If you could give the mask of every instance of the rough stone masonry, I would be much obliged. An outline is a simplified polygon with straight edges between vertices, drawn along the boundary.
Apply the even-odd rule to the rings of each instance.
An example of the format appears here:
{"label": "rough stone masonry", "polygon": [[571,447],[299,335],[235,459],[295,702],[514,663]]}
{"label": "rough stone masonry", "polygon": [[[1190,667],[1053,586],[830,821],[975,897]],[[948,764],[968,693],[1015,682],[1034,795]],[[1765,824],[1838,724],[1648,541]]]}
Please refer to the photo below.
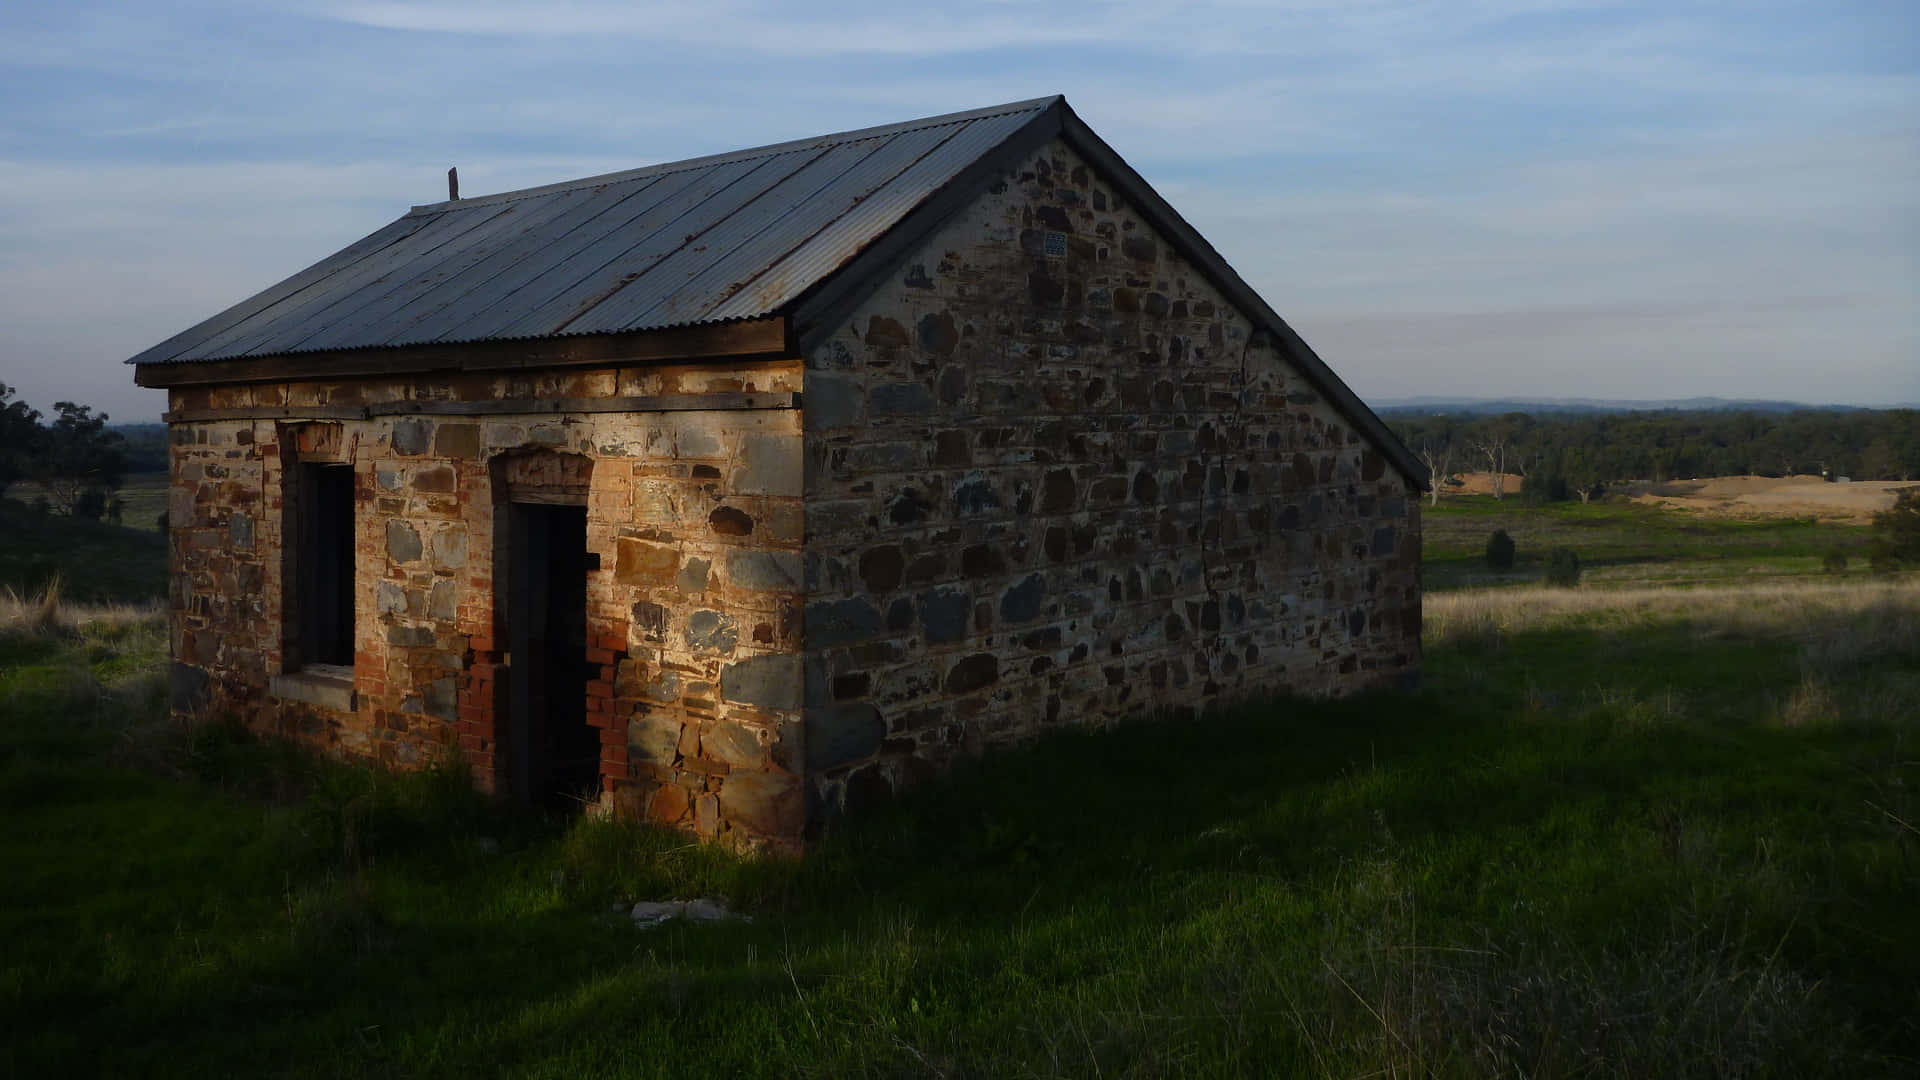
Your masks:
{"label": "rough stone masonry", "polygon": [[[882,279],[816,348],[778,359],[631,363],[507,374],[271,380],[170,390],[175,416],[256,415],[174,421],[171,484],[174,704],[403,769],[461,754],[488,790],[502,785],[507,664],[497,577],[504,506],[521,499],[586,507],[588,570],[588,715],[601,740],[599,807],[749,847],[795,850],[823,822],[934,776],[958,760],[1053,729],[1151,713],[1190,717],[1269,694],[1327,695],[1406,685],[1419,678],[1420,525],[1414,485],[1289,363],[1284,349],[1190,264],[1065,143],[1057,140],[1008,168]],[[354,655],[343,671],[320,670],[287,655],[295,620],[288,477],[303,462],[352,466]],[[543,403],[654,395],[677,403],[658,412],[555,411]],[[405,415],[408,407],[491,402],[485,416]],[[340,409],[341,419],[261,419],[274,408]],[[740,407],[753,393],[790,407]]]}

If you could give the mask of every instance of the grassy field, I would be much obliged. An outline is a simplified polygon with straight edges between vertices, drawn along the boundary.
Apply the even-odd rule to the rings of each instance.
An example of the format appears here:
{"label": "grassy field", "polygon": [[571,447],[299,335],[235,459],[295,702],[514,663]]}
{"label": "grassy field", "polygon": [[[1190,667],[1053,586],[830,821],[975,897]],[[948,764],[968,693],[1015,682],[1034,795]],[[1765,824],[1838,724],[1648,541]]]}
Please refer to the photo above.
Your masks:
{"label": "grassy field", "polygon": [[[1452,496],[1423,511],[1425,585],[1429,591],[1536,583],[1541,579],[1546,552],[1555,547],[1569,547],[1581,558],[1584,584],[1610,587],[1689,584],[1747,584],[1821,577],[1823,557],[1836,550],[1846,553],[1853,568],[1864,573],[1869,531],[1861,527],[1807,519],[1730,519],[1615,500],[1528,507],[1516,497]],[[1511,571],[1490,571],[1484,559],[1488,536],[1503,529],[1515,539],[1519,558]]]}
{"label": "grassy field", "polygon": [[[1899,1076],[1920,1068],[1920,879],[1920,580],[1857,575],[1741,589],[1503,587],[1430,596],[1427,686],[1418,693],[1345,702],[1276,702],[1200,726],[1147,723],[1053,740],[976,766],[833,835],[805,862],[755,862],[626,824],[507,815],[471,796],[457,768],[404,777],[371,774],[248,740],[216,724],[187,730],[164,719],[162,623],[139,609],[50,611],[14,601],[0,607],[0,861],[0,1074],[558,1076]],[[636,929],[619,909],[639,899],[724,896],[752,922]]]}
{"label": "grassy field", "polygon": [[28,504],[13,498],[0,499],[0,587],[24,594],[37,592],[58,577],[63,596],[87,604],[125,600],[142,602],[164,598],[167,590],[167,540],[148,522],[127,515],[125,525],[79,520],[57,514],[35,513]]}

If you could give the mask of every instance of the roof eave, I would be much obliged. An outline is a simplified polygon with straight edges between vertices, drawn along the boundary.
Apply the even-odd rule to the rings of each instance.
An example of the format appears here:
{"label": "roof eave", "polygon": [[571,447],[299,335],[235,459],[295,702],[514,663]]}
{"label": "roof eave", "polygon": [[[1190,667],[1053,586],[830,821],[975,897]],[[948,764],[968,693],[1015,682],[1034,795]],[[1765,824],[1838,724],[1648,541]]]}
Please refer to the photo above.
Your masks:
{"label": "roof eave", "polygon": [[768,359],[796,355],[788,318],[776,315],[764,318],[621,333],[326,351],[171,363],[135,362],[135,384],[155,388],[308,380],[332,380],[388,376],[643,364],[724,359]]}

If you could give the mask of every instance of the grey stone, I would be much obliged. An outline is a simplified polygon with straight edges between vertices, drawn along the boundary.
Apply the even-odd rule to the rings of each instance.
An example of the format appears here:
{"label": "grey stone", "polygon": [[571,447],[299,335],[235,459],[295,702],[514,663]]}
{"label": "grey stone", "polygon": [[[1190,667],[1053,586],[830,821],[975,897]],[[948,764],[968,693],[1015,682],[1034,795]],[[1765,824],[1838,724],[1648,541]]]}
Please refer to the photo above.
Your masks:
{"label": "grey stone", "polygon": [[870,408],[874,415],[892,415],[922,414],[932,411],[934,404],[934,397],[925,384],[914,382],[910,383],[883,383],[874,386],[869,395]]}
{"label": "grey stone", "polygon": [[420,455],[426,453],[432,439],[434,427],[431,421],[421,420],[399,420],[394,422],[392,432],[392,449],[396,454],[410,456]]}
{"label": "grey stone", "polygon": [[869,757],[878,751],[886,733],[885,722],[878,709],[868,703],[853,703],[846,705],[816,709],[808,711],[806,739],[806,759],[809,770],[826,770]]}
{"label": "grey stone", "polygon": [[767,754],[754,729],[733,721],[721,721],[702,735],[701,756],[710,760],[719,761],[734,767],[755,767],[762,763]]}
{"label": "grey stone", "polygon": [[738,630],[734,619],[720,612],[702,609],[694,612],[688,617],[684,633],[685,640],[691,648],[701,651],[726,653],[732,651],[738,642]]}
{"label": "grey stone", "polygon": [[229,520],[229,543],[233,549],[249,549],[253,547],[254,541],[253,517],[245,513],[235,512]]}
{"label": "grey stone", "polygon": [[386,639],[389,644],[406,647],[418,647],[434,645],[434,634],[430,628],[424,627],[390,626],[387,631]]}
{"label": "grey stone", "polygon": [[455,681],[453,677],[444,677],[431,682],[425,692],[427,711],[431,714],[446,720],[457,720],[458,696]]}
{"label": "grey stone", "polygon": [[405,563],[419,560],[424,549],[418,533],[409,522],[395,519],[387,523],[387,548],[390,561],[397,563]]}
{"label": "grey stone", "polygon": [[953,489],[954,506],[957,512],[964,515],[977,514],[1000,507],[1001,501],[984,473],[976,471],[965,474]]}
{"label": "grey stone", "polygon": [[465,566],[468,556],[468,536],[465,527],[457,525],[451,528],[441,530],[433,534],[431,542],[434,566],[441,569],[455,569]]}
{"label": "grey stone", "polygon": [[856,426],[863,420],[864,395],[861,380],[809,371],[806,376],[803,403],[805,425],[811,431]]}
{"label": "grey stone", "polygon": [[640,761],[661,765],[672,765],[676,757],[683,726],[680,721],[667,716],[637,716],[629,723],[628,736],[630,756]]}
{"label": "grey stone", "polygon": [[918,612],[927,643],[936,644],[959,640],[967,636],[973,601],[965,589],[935,588],[922,593],[918,596]]}
{"label": "grey stone", "polygon": [[269,682],[269,694],[276,698],[339,712],[351,712],[356,708],[357,702],[351,675],[338,675],[316,671],[300,671],[273,676]]}
{"label": "grey stone", "polygon": [[1001,618],[1006,621],[1015,622],[1033,619],[1040,614],[1045,598],[1045,581],[1041,575],[1033,573],[1003,593],[1000,609]]}
{"label": "grey stone", "polygon": [[799,654],[777,653],[752,657],[726,666],[722,669],[719,683],[721,696],[726,700],[771,709],[791,710],[801,708],[804,693],[803,676]]}
{"label": "grey stone", "polygon": [[715,458],[724,456],[725,448],[720,436],[703,421],[683,418],[675,427],[675,456],[685,458]]}
{"label": "grey stone", "polygon": [[407,608],[407,600],[406,593],[402,586],[392,581],[380,581],[376,590],[376,607],[379,614],[386,615],[405,615]]}
{"label": "grey stone", "polygon": [[799,497],[804,493],[802,439],[796,435],[750,434],[741,438],[740,447],[743,464],[733,472],[732,489],[737,493]]}
{"label": "grey stone", "polygon": [[727,582],[735,587],[758,591],[798,591],[804,587],[804,565],[800,553],[780,551],[750,551],[729,551],[727,558]]}
{"label": "grey stone", "polygon": [[1397,535],[1394,526],[1384,526],[1375,530],[1372,537],[1372,555],[1378,558],[1395,554]]}
{"label": "grey stone", "polygon": [[846,467],[851,471],[862,473],[911,471],[922,467],[925,452],[920,444],[907,442],[882,442],[857,445],[848,449],[846,459]]}
{"label": "grey stone", "polygon": [[858,641],[883,632],[884,622],[880,611],[869,601],[857,597],[834,601],[810,603],[806,608],[805,617],[806,644],[810,648],[826,648]]}
{"label": "grey stone", "polygon": [[458,587],[454,581],[445,579],[434,582],[429,595],[428,613],[432,618],[443,621],[453,621],[457,616]]}

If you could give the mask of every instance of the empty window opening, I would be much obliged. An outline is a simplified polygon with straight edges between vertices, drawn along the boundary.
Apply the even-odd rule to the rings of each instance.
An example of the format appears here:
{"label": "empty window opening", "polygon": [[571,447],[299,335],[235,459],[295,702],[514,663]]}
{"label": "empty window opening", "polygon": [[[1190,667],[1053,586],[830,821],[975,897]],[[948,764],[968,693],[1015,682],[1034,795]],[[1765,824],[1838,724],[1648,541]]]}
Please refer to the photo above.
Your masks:
{"label": "empty window opening", "polygon": [[295,611],[298,625],[297,660],[302,665],[352,665],[354,649],[354,530],[353,467],[342,464],[304,463],[300,466]]}

